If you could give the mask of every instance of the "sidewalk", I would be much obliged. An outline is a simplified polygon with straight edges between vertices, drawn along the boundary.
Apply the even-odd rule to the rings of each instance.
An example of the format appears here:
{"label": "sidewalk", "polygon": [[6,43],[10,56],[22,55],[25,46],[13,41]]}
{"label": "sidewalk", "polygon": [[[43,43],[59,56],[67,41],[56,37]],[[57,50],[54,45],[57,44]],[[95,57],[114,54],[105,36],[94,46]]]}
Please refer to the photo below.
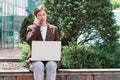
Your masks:
{"label": "sidewalk", "polygon": [[12,61],[13,60],[18,61],[21,53],[20,49],[0,49],[0,61],[4,61],[8,60],[9,62],[9,60]]}

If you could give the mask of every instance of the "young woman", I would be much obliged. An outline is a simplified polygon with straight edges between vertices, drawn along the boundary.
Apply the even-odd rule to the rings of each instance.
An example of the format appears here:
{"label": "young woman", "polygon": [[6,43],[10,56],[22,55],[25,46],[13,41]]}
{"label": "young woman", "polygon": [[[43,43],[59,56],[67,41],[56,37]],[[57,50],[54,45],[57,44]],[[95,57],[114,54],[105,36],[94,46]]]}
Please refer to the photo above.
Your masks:
{"label": "young woman", "polygon": [[[57,27],[48,23],[47,20],[47,8],[44,6],[39,6],[35,8],[34,13],[35,18],[34,23],[35,24],[33,24],[29,26],[28,26],[27,30],[27,34],[26,39],[27,43],[31,46],[33,40],[40,41],[59,41],[59,36]],[[29,53],[26,61],[29,65],[29,69],[32,71],[33,71],[34,76],[34,80],[43,80],[44,78],[44,72],[46,69],[46,80],[56,80],[56,73],[57,67],[57,63],[53,61],[37,61],[33,62],[29,60],[31,59],[29,59],[31,56],[31,50],[30,53]]]}

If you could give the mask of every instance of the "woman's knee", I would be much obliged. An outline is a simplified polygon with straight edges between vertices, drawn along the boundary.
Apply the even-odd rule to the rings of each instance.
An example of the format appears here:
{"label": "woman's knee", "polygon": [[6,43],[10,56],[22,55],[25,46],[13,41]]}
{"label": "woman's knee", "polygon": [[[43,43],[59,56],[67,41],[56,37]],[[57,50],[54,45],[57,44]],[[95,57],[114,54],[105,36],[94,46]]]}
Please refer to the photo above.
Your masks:
{"label": "woman's knee", "polygon": [[46,68],[51,70],[53,69],[56,70],[57,68],[57,63],[53,61],[49,61],[48,63],[47,61]]}
{"label": "woman's knee", "polygon": [[34,70],[35,69],[40,70],[44,70],[44,66],[43,62],[39,61],[35,62],[32,64]]}

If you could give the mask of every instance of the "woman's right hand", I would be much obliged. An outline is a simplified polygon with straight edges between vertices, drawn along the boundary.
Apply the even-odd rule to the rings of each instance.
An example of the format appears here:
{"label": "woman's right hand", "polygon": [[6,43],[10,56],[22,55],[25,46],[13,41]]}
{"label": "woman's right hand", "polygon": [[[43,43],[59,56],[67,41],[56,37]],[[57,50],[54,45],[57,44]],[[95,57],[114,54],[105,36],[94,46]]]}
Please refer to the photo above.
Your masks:
{"label": "woman's right hand", "polygon": [[31,63],[31,60],[29,59],[26,60],[27,65],[28,69]]}
{"label": "woman's right hand", "polygon": [[32,62],[28,59],[27,61],[26,59],[26,63],[30,63]]}

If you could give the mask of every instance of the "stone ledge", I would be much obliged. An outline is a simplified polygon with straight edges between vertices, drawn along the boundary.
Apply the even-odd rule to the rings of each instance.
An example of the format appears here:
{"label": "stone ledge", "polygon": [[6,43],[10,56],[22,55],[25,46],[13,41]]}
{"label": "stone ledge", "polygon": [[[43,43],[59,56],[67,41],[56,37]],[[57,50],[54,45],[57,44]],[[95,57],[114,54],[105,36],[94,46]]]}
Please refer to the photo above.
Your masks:
{"label": "stone ledge", "polygon": [[30,71],[26,69],[27,70],[0,70],[0,76],[21,76],[28,75],[32,75],[32,71],[31,73]]}
{"label": "stone ledge", "polygon": [[82,73],[87,72],[93,72],[91,73],[95,72],[99,72],[97,73],[102,72],[120,72],[120,69],[118,68],[114,69],[116,68],[112,69],[113,68],[109,69],[59,69],[60,73],[61,71],[64,72],[73,72],[77,73],[82,72]]}
{"label": "stone ledge", "polygon": [[120,69],[118,68],[114,69],[59,69],[59,72],[65,74],[67,73],[69,75],[90,75],[103,74],[120,74]]}
{"label": "stone ledge", "polygon": [[[102,74],[120,74],[120,69],[59,69],[58,72],[57,76],[58,75],[82,75],[80,74],[85,75],[89,75]],[[24,70],[0,70],[0,76],[19,76],[17,75],[21,76],[28,75],[32,75],[32,71],[31,73],[28,69]]]}
{"label": "stone ledge", "polygon": [[[120,69],[59,69],[57,75],[56,80],[119,80],[120,78]],[[34,80],[33,77],[33,73],[31,72],[27,69],[23,70],[0,70],[0,80]]]}

